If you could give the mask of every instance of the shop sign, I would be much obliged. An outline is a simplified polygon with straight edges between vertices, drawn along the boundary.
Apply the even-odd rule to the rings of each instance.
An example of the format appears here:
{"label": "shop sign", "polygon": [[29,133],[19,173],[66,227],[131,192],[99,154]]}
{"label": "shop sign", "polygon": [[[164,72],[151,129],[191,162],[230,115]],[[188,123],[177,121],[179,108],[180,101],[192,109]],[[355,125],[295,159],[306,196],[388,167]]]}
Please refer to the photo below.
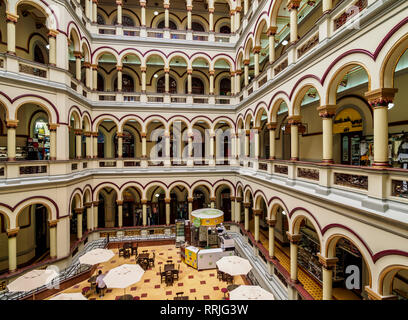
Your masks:
{"label": "shop sign", "polygon": [[333,134],[340,133],[355,132],[362,131],[363,129],[363,124],[362,119],[360,114],[357,110],[350,108],[348,108],[343,110],[338,114],[334,120],[333,125]]}

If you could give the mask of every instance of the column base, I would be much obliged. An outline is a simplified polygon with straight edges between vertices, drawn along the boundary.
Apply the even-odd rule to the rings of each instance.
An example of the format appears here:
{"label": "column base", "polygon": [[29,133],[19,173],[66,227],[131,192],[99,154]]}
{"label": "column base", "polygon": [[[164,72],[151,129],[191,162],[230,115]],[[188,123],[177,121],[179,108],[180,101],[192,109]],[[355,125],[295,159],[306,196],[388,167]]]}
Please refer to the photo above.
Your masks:
{"label": "column base", "polygon": [[52,161],[56,161],[56,157],[50,157],[51,162]]}
{"label": "column base", "polygon": [[390,162],[374,162],[372,165],[372,167],[378,167],[385,168],[390,167],[392,166],[388,163]]}
{"label": "column base", "polygon": [[291,156],[290,161],[299,161],[299,158],[297,157],[292,157]]}
{"label": "column base", "polygon": [[12,158],[7,158],[7,161],[16,161],[16,158],[14,157]]}
{"label": "column base", "polygon": [[327,164],[334,164],[334,160],[330,159],[324,159],[323,158],[322,163]]}

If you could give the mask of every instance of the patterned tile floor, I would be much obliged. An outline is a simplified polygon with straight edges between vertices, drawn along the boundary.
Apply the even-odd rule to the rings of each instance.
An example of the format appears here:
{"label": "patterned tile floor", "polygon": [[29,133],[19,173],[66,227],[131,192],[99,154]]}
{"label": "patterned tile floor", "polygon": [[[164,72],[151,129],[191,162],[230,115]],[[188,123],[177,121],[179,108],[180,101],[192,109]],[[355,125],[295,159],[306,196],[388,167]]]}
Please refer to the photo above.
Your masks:
{"label": "patterned tile floor", "polygon": [[[126,288],[126,294],[130,294],[134,297],[136,296],[143,300],[172,300],[177,292],[183,292],[183,295],[188,295],[190,300],[221,300],[224,295],[221,290],[227,286],[227,283],[217,279],[216,273],[216,269],[198,271],[181,261],[180,250],[173,245],[164,245],[162,246],[139,247],[139,252],[146,249],[150,254],[155,251],[155,267],[147,270],[139,282]],[[176,269],[180,263],[180,273],[179,280],[174,282],[173,286],[167,286],[164,282],[160,284],[160,266],[163,271],[163,265],[171,258],[176,265]],[[112,249],[116,255],[110,261],[100,264],[94,274],[100,270],[104,273],[115,267],[125,264],[131,264],[135,263],[135,257],[133,256],[129,259],[118,257],[118,249]],[[125,293],[123,289],[107,289],[104,297],[100,298],[95,293],[88,298],[91,300],[114,300]],[[85,280],[61,292],[67,293],[82,292],[82,289],[90,284]],[[238,276],[234,278],[234,284],[244,284],[244,278]]]}

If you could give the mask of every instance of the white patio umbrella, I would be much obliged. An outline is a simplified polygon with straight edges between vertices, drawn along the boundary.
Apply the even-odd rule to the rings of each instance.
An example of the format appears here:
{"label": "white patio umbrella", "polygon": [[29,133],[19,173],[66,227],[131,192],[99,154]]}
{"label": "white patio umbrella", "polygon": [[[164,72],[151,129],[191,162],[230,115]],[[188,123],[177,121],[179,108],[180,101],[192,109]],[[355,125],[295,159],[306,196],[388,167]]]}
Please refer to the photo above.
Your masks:
{"label": "white patio umbrella", "polygon": [[102,263],[108,261],[114,256],[115,256],[114,252],[112,250],[97,248],[86,253],[80,257],[79,258],[79,262],[82,264],[94,265],[100,263]]}
{"label": "white patio umbrella", "polygon": [[124,264],[120,266],[112,269],[106,274],[106,276],[102,279],[108,288],[117,288],[124,289],[124,294],[126,294],[126,288],[131,285],[139,281],[142,277],[145,271],[137,264]]}
{"label": "white patio umbrella", "polygon": [[232,276],[242,275],[246,275],[252,268],[252,267],[248,260],[242,258],[237,256],[225,256],[216,262],[216,264],[219,270]]}
{"label": "white patio umbrella", "polygon": [[80,293],[62,293],[60,294],[59,294],[54,297],[49,299],[50,300],[89,300]]}
{"label": "white patio umbrella", "polygon": [[242,285],[237,288],[231,291],[230,294],[230,300],[275,300],[273,294],[265,290],[259,286]]}
{"label": "white patio umbrella", "polygon": [[[43,270],[33,270],[26,273],[21,276],[9,284],[7,287],[10,292],[28,292],[38,288],[42,286],[50,284],[53,279],[59,275],[55,270],[49,269]],[[35,299],[35,293],[32,298]]]}

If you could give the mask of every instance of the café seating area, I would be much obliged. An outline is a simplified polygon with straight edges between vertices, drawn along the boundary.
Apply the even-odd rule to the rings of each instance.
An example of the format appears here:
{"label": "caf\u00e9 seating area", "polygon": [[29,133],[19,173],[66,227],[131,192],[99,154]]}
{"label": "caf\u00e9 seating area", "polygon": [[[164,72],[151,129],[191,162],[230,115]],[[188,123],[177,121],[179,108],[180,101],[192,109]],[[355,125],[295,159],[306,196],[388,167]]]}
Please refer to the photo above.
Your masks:
{"label": "caf\u00e9 seating area", "polygon": [[[57,293],[71,293],[80,292],[90,300],[121,300],[125,299],[134,300],[222,300],[229,296],[226,290],[231,284],[219,277],[216,269],[198,271],[184,263],[178,249],[174,245],[142,246],[137,247],[137,243],[122,245],[118,248],[110,249],[116,254],[113,258],[106,262],[99,264],[91,277],[69,288]],[[140,265],[145,271],[141,280],[133,285],[126,288],[126,295],[123,289],[118,289],[106,288],[103,297],[99,297],[96,293],[96,275],[100,269],[104,275],[110,270],[123,264],[133,264],[131,263]],[[233,280],[234,285],[250,284],[245,277],[235,276]],[[128,258],[127,250],[131,256]]]}

